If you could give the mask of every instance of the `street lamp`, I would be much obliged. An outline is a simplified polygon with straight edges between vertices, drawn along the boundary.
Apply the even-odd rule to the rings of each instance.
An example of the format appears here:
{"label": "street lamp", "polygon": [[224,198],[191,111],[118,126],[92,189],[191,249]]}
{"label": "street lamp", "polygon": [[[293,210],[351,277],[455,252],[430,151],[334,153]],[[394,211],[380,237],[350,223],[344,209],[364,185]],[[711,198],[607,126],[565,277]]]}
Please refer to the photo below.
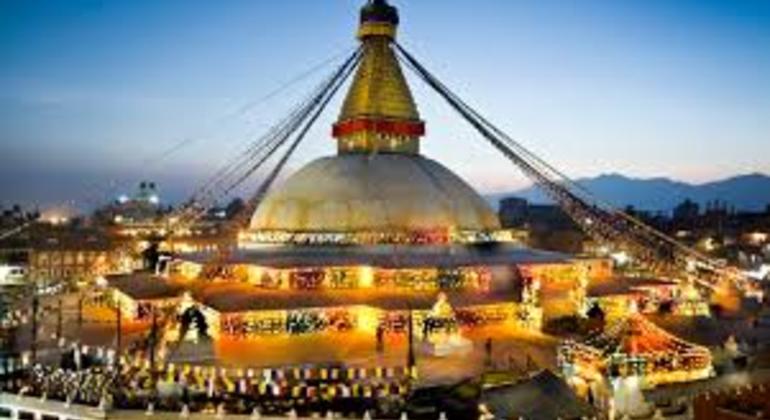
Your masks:
{"label": "street lamp", "polygon": [[63,304],[61,296],[58,300],[57,313],[56,336],[57,342],[61,343],[63,336]]}
{"label": "street lamp", "polygon": [[119,302],[116,302],[116,342],[115,357],[114,364],[118,369],[120,365],[120,360],[122,352],[122,307]]}
{"label": "street lamp", "polygon": [[36,285],[33,291],[32,303],[31,344],[31,363],[34,365],[37,359],[37,338],[38,322],[39,298],[37,292],[37,287]]}
{"label": "street lamp", "polygon": [[78,333],[78,337],[79,339],[82,335],[83,318],[83,306],[85,297],[82,291],[78,295],[77,321]]}
{"label": "street lamp", "polygon": [[414,367],[416,363],[414,350],[413,339],[413,313],[412,308],[410,303],[408,309],[408,344],[407,365],[409,372],[410,378],[413,374]]}

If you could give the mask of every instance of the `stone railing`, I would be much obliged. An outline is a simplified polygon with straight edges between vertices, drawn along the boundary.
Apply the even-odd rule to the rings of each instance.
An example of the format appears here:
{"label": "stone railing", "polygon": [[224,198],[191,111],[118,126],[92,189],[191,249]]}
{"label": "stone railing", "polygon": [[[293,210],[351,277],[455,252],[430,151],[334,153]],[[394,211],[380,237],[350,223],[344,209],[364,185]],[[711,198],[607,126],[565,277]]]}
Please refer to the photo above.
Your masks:
{"label": "stone railing", "polygon": [[[233,415],[219,411],[212,413],[190,413],[183,410],[177,413],[167,412],[154,412],[150,406],[147,411],[111,410],[106,410],[100,407],[96,408],[47,400],[43,398],[37,398],[4,393],[0,393],[0,416],[13,419],[27,418],[42,419],[77,420],[104,419],[108,418],[127,419],[161,419],[165,420],[190,419],[228,419],[271,420],[301,420],[310,419],[310,417],[299,417],[295,412],[290,412],[281,417],[269,416],[263,416],[258,412],[248,415]],[[349,417],[342,417],[335,413],[328,412],[322,419],[354,419]],[[365,420],[374,420],[367,412],[361,419]],[[438,420],[449,420],[443,413],[439,415]],[[399,420],[409,420],[405,412]],[[318,417],[311,417],[318,420]]]}

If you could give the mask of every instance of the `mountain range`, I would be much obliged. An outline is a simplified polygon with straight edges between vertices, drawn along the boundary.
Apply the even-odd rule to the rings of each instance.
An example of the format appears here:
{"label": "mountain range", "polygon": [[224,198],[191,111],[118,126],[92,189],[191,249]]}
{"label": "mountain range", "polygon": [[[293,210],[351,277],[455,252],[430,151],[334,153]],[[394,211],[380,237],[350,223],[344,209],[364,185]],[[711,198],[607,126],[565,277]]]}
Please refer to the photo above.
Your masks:
{"label": "mountain range", "polygon": [[[702,210],[710,202],[717,200],[739,211],[760,211],[766,209],[770,202],[770,176],[758,173],[737,176],[717,181],[700,184],[692,184],[665,178],[651,178],[647,179],[633,178],[614,173],[590,178],[583,178],[575,181],[598,197],[618,207],[632,206],[640,210],[668,212],[684,200],[689,199],[701,205]],[[496,205],[501,198],[513,196],[524,198],[534,204],[543,204],[552,202],[537,187],[533,186],[521,190],[489,195],[488,199]]]}

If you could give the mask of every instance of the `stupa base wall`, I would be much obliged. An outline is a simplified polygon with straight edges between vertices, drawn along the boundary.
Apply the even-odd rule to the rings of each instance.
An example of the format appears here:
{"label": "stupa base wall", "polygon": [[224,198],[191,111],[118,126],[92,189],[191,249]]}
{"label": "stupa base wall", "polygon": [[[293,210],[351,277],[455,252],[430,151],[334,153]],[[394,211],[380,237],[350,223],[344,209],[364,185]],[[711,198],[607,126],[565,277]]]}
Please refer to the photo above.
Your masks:
{"label": "stupa base wall", "polygon": [[[213,337],[245,338],[286,335],[297,335],[333,332],[355,331],[376,335],[379,326],[387,334],[408,334],[409,311],[399,310],[386,310],[368,306],[352,306],[318,309],[303,309],[256,311],[226,314],[217,314],[211,321],[219,323],[211,330]],[[455,308],[457,313],[458,325],[463,331],[490,325],[507,325],[515,329],[538,331],[541,325],[542,311],[524,304],[506,302],[495,304]],[[417,336],[430,310],[412,310],[413,329]]]}

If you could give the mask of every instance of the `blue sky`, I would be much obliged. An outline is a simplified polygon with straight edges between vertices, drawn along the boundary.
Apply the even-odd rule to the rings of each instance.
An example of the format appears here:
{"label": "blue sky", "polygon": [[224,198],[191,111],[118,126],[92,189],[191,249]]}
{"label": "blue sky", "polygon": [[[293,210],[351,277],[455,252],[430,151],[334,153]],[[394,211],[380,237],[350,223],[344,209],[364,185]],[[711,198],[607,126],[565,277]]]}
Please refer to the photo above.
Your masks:
{"label": "blue sky", "polygon": [[[0,205],[16,202],[48,204],[71,198],[77,206],[91,206],[148,178],[158,181],[167,198],[180,199],[248,141],[282,115],[332,68],[328,65],[268,99],[264,97],[303,72],[352,49],[360,0],[237,0],[217,1],[189,0],[2,0],[0,10]],[[616,171],[639,177],[666,176],[696,183],[748,172],[770,172],[770,1],[627,1],[393,0],[403,15],[399,40],[465,99],[515,137],[574,178]],[[523,176],[489,148],[433,94],[420,86],[413,87],[429,132],[423,146],[426,155],[438,159],[485,192],[514,189],[528,184]],[[337,110],[330,108],[290,164],[289,171],[316,157],[335,152],[328,132]],[[162,160],[154,157],[186,138],[192,139],[188,146]],[[248,103],[257,103],[245,112],[237,112]]]}

